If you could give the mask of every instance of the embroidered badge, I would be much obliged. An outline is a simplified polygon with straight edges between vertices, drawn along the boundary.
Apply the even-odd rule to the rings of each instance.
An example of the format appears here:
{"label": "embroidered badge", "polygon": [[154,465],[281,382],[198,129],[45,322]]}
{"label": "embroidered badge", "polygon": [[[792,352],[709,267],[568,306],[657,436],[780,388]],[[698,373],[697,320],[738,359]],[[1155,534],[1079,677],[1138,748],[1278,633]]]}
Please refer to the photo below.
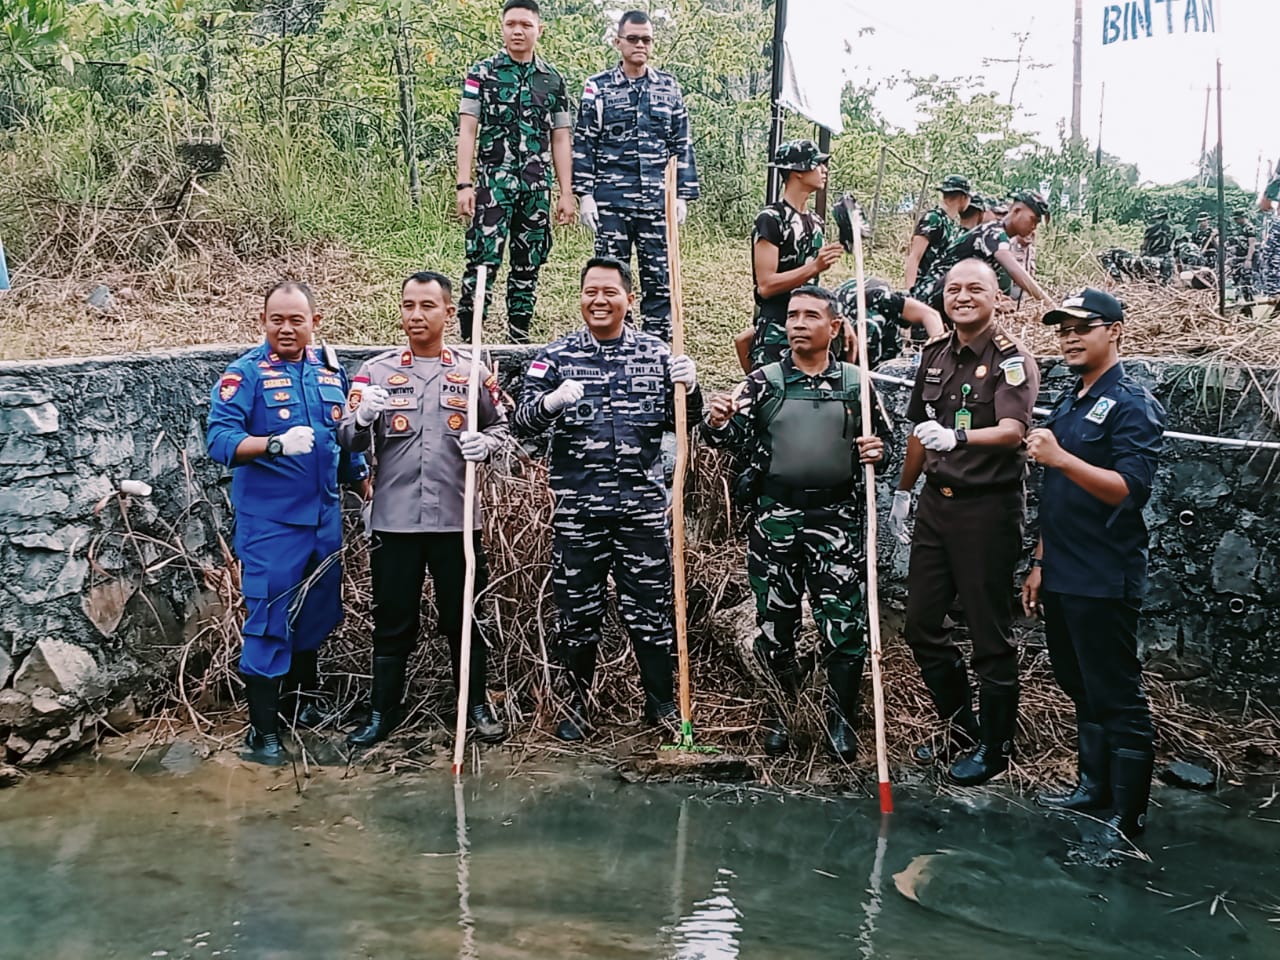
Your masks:
{"label": "embroidered badge", "polygon": [[292,386],[291,379],[287,377],[283,377],[265,380],[263,383],[264,390],[269,390],[283,388]]}
{"label": "embroidered badge", "polygon": [[292,395],[288,391],[277,391],[272,396],[273,400],[280,402],[291,400]]}
{"label": "embroidered badge", "polygon": [[286,420],[291,417],[291,411],[287,408],[280,408],[278,412],[279,419]]}
{"label": "embroidered badge", "polygon": [[1097,401],[1093,407],[1084,419],[1095,424],[1103,424],[1109,414],[1115,403],[1111,398],[1103,397]]}
{"label": "embroidered badge", "polygon": [[341,405],[335,403],[331,410],[331,419],[335,421],[335,422],[341,420],[343,416],[343,410]]}
{"label": "embroidered badge", "polygon": [[319,383],[325,385],[338,386],[342,385],[340,377],[322,374],[317,377]]}
{"label": "embroidered badge", "polygon": [[407,408],[411,406],[413,402],[411,397],[401,396],[389,397],[388,406],[396,408]]}
{"label": "embroidered badge", "polygon": [[228,402],[234,397],[238,390],[240,385],[236,380],[232,380],[228,378],[223,378],[220,385],[219,392],[220,399],[224,402]]}
{"label": "embroidered badge", "polygon": [[413,355],[411,350],[404,350],[400,356],[400,366],[404,367],[407,366],[412,366],[413,362]]}
{"label": "embroidered badge", "polygon": [[1005,359],[999,366],[1004,373],[1005,380],[1008,384],[1015,387],[1023,384],[1027,380],[1024,364],[1024,359],[1021,355]]}
{"label": "embroidered badge", "polygon": [[461,428],[464,422],[464,417],[460,414],[454,413],[449,416],[446,422],[448,427],[453,430],[457,430]]}
{"label": "embroidered badge", "polygon": [[985,364],[981,364],[974,371],[975,378],[980,379],[985,377],[988,372],[988,368]]}
{"label": "embroidered badge", "polygon": [[926,369],[925,382],[929,384],[938,384],[942,382],[942,368],[936,368],[930,367]]}
{"label": "embroidered badge", "polygon": [[451,383],[460,384],[464,384],[468,383],[469,378],[467,374],[457,373],[448,373],[446,376],[446,380]]}
{"label": "embroidered badge", "polygon": [[409,422],[408,417],[403,414],[396,414],[391,419],[391,432],[407,432],[409,429]]}
{"label": "embroidered badge", "polygon": [[348,399],[348,408],[354,411],[360,405],[362,394],[362,390],[358,387],[351,389]]}
{"label": "embroidered badge", "polygon": [[446,365],[450,366],[454,364],[454,354],[446,347],[442,348],[440,358],[442,365]]}
{"label": "embroidered badge", "polygon": [[389,376],[387,382],[389,385],[396,386],[407,383],[409,379],[407,375],[398,373]]}
{"label": "embroidered badge", "polygon": [[467,405],[467,398],[461,397],[450,396],[443,398],[445,405],[455,408],[465,408]]}

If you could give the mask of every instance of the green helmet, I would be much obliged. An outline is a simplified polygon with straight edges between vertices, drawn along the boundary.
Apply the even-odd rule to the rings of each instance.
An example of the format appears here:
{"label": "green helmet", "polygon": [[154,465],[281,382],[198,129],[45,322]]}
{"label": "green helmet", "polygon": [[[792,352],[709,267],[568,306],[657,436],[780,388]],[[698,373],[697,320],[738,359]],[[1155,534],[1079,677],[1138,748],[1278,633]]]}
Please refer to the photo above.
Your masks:
{"label": "green helmet", "polygon": [[814,141],[807,139],[785,141],[777,149],[774,154],[772,165],[775,169],[794,171],[810,171],[828,162],[831,154],[822,152]]}

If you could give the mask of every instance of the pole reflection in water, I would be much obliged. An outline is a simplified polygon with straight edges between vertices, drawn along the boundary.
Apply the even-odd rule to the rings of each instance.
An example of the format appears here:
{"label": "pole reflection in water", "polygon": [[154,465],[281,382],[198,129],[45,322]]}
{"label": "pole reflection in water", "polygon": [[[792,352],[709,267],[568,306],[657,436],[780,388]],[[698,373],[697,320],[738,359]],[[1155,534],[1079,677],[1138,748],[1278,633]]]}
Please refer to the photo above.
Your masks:
{"label": "pole reflection in water", "polygon": [[860,956],[866,960],[876,957],[873,935],[876,929],[876,922],[882,908],[882,875],[887,843],[889,816],[882,813],[872,869],[867,890],[867,899],[862,905],[864,917],[859,929],[858,939]]}
{"label": "pole reflection in water", "polygon": [[676,861],[672,876],[673,920],[663,931],[662,939],[671,942],[671,951],[665,954],[670,960],[736,960],[740,957],[741,913],[730,898],[730,880],[735,879],[735,874],[729,869],[719,868],[709,897],[694,903],[688,915],[682,915],[684,867],[686,858],[689,801],[686,797],[681,803],[676,835]]}
{"label": "pole reflection in water", "polygon": [[469,862],[469,844],[467,833],[465,801],[462,780],[455,778],[454,785],[456,831],[458,851],[456,864],[459,911],[458,925],[462,928],[462,940],[459,950],[459,960],[476,960],[477,954],[475,939],[475,921],[470,909]]}

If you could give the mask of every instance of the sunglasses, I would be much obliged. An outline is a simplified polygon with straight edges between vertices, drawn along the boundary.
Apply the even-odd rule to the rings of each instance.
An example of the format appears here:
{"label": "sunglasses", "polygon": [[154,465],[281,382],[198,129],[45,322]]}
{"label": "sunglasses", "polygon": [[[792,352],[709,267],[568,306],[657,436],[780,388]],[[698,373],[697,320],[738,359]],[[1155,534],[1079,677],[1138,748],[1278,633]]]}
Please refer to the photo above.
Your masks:
{"label": "sunglasses", "polygon": [[620,38],[630,45],[652,45],[654,42],[654,37],[650,35],[627,35]]}
{"label": "sunglasses", "polygon": [[1083,337],[1091,330],[1095,328],[1107,325],[1106,321],[1099,319],[1086,321],[1079,321],[1075,323],[1065,324],[1061,324],[1058,329],[1058,337],[1065,338],[1073,334]]}

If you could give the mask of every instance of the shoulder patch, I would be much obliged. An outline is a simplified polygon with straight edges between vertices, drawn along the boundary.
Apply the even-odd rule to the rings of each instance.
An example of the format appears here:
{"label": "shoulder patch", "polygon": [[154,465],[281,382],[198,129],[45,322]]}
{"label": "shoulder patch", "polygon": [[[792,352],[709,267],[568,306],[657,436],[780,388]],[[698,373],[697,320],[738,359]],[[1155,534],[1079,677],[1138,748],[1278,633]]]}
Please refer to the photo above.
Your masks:
{"label": "shoulder patch", "polygon": [[1004,378],[1008,384],[1015,387],[1023,384],[1027,378],[1024,363],[1024,359],[1020,354],[1002,361],[999,365],[1004,374]]}
{"label": "shoulder patch", "polygon": [[593,79],[588,79],[584,85],[582,95],[583,100],[593,99],[597,96],[599,91],[597,86]]}
{"label": "shoulder patch", "polygon": [[401,367],[412,366],[413,362],[413,355],[411,350],[407,349],[401,352],[399,362]]}
{"label": "shoulder patch", "polygon": [[545,361],[541,360],[535,360],[530,363],[526,373],[527,376],[535,378],[545,378],[550,368],[549,364]]}
{"label": "shoulder patch", "polygon": [[1013,354],[1019,352],[1018,346],[1009,336],[1002,332],[996,331],[991,340],[1001,354]]}
{"label": "shoulder patch", "polygon": [[446,347],[442,347],[440,357],[441,365],[448,366],[454,365],[455,361],[455,357],[452,351]]}

